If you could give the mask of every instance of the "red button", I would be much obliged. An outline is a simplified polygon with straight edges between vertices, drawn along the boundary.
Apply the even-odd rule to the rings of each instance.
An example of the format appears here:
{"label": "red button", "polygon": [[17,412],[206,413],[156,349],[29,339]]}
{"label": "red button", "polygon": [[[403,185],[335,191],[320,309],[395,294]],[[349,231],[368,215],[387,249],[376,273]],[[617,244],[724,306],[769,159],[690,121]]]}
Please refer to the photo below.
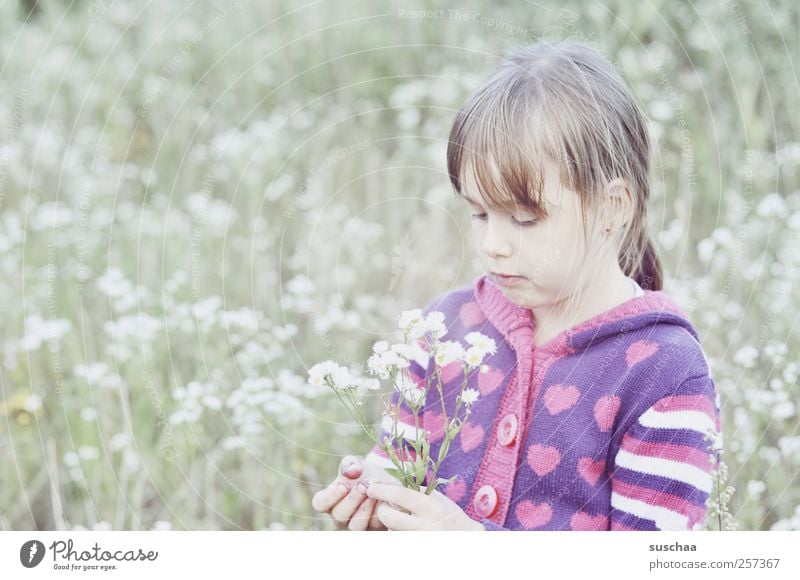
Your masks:
{"label": "red button", "polygon": [[483,485],[478,491],[474,500],[473,505],[476,513],[483,518],[488,518],[495,512],[497,505],[497,494],[495,489],[490,485]]}
{"label": "red button", "polygon": [[498,431],[498,441],[501,445],[506,446],[510,445],[514,442],[517,431],[518,423],[516,415],[512,414],[507,415],[501,420]]}

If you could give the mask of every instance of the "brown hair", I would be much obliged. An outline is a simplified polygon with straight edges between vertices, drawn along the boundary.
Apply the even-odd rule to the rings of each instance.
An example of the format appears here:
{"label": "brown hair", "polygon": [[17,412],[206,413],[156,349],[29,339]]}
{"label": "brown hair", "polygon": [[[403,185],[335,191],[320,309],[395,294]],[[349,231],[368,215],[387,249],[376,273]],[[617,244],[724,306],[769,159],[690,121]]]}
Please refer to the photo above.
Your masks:
{"label": "brown hair", "polygon": [[543,198],[544,159],[559,163],[561,183],[579,193],[585,233],[587,209],[598,200],[604,185],[616,178],[623,178],[632,192],[634,201],[632,219],[626,225],[618,257],[621,270],[645,289],[662,290],[662,267],[647,230],[646,210],[649,197],[649,141],[643,116],[625,83],[609,61],[587,44],[572,40],[556,42],[543,40],[534,44],[517,48],[494,69],[484,84],[472,93],[456,116],[449,138],[447,157],[449,177],[456,192],[461,195],[464,172],[469,166],[488,206],[505,211],[523,206],[540,219],[548,214]]}

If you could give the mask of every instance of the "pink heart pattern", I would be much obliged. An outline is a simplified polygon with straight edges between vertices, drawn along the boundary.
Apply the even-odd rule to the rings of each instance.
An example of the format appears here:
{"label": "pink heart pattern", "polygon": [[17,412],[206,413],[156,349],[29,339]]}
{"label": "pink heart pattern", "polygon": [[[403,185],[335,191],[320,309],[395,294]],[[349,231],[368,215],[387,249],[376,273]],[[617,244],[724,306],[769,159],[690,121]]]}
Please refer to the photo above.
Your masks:
{"label": "pink heart pattern", "polygon": [[484,435],[484,429],[479,425],[468,423],[464,423],[461,428],[459,434],[462,448],[465,452],[469,452],[476,448],[483,441]]}
{"label": "pink heart pattern", "polygon": [[462,305],[459,312],[459,316],[462,322],[465,327],[470,327],[485,321],[486,317],[485,315],[478,305],[474,302],[470,301]]}
{"label": "pink heart pattern", "polygon": [[543,476],[552,471],[557,467],[561,459],[561,455],[557,448],[550,446],[544,446],[540,444],[535,444],[529,447],[527,455],[527,461],[532,470],[539,476]]}
{"label": "pink heart pattern", "polygon": [[491,368],[485,373],[478,371],[478,388],[482,396],[486,396],[493,391],[503,382],[504,376],[502,370]]}
{"label": "pink heart pattern", "polygon": [[515,515],[524,528],[529,530],[537,528],[546,524],[551,520],[553,512],[551,506],[547,503],[543,503],[535,504],[529,500],[523,500],[516,505],[515,510]]}
{"label": "pink heart pattern", "polygon": [[616,396],[604,396],[599,398],[594,407],[594,417],[601,432],[607,432],[613,425],[615,419],[620,407],[620,399]]}
{"label": "pink heart pattern", "polygon": [[463,373],[464,367],[462,362],[458,361],[455,361],[442,368],[441,372],[442,376],[442,384],[447,384],[451,381],[458,377],[463,379]]}
{"label": "pink heart pattern", "polygon": [[583,511],[574,513],[570,520],[570,525],[572,530],[602,531],[608,529],[608,518],[602,514],[598,514],[593,516]]}
{"label": "pink heart pattern", "polygon": [[592,460],[590,457],[582,457],[578,462],[577,470],[580,476],[591,485],[595,485],[605,470],[605,461],[601,460],[597,461]]}
{"label": "pink heart pattern", "polygon": [[465,481],[460,476],[455,479],[446,485],[444,493],[448,498],[457,503],[461,501],[465,495],[467,490]]}
{"label": "pink heart pattern", "polygon": [[445,419],[443,414],[430,411],[423,412],[423,426],[429,433],[429,442],[435,442],[444,437]]}
{"label": "pink heart pattern", "polygon": [[576,386],[572,385],[565,385],[558,384],[549,386],[544,395],[544,404],[551,415],[556,415],[570,408],[575,405],[579,398],[580,392]]}
{"label": "pink heart pattern", "polygon": [[639,340],[632,343],[626,350],[626,361],[628,368],[630,368],[637,363],[642,361],[648,358],[654,354],[659,350],[659,344],[655,342],[643,340]]}

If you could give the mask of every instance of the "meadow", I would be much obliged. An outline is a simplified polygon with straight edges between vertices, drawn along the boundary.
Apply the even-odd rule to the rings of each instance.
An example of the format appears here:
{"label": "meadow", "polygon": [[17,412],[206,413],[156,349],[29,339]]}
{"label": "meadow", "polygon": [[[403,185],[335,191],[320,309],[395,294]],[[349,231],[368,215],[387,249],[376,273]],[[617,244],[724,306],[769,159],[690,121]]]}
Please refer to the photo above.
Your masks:
{"label": "meadow", "polygon": [[[445,152],[449,128],[460,105],[509,47],[545,38],[580,38],[595,45],[619,68],[646,114],[654,142],[650,226],[664,265],[666,291],[686,310],[702,339],[722,401],[727,515],[708,517],[707,529],[800,530],[800,433],[798,427],[800,260],[800,110],[798,3],[792,1],[602,2],[491,3],[487,1],[374,3],[216,1],[138,3],[109,0],[56,2],[0,2],[0,529],[333,530],[331,521],[311,509],[311,496],[334,478],[341,456],[366,453],[373,445],[332,394],[307,384],[307,368],[326,358],[353,364],[367,360],[372,343],[396,329],[396,316],[481,274],[469,235],[468,209],[456,201],[446,175]],[[380,407],[369,407],[378,426]]]}

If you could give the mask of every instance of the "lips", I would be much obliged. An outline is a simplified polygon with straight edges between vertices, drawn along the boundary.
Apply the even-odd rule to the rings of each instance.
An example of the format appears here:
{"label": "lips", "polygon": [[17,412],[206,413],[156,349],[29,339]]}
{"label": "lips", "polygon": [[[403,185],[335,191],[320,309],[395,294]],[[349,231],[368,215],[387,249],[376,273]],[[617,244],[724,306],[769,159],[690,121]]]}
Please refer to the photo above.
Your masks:
{"label": "lips", "polygon": [[524,283],[525,277],[514,275],[507,275],[494,272],[490,270],[489,278],[493,280],[497,285],[505,287],[512,287],[517,286]]}

